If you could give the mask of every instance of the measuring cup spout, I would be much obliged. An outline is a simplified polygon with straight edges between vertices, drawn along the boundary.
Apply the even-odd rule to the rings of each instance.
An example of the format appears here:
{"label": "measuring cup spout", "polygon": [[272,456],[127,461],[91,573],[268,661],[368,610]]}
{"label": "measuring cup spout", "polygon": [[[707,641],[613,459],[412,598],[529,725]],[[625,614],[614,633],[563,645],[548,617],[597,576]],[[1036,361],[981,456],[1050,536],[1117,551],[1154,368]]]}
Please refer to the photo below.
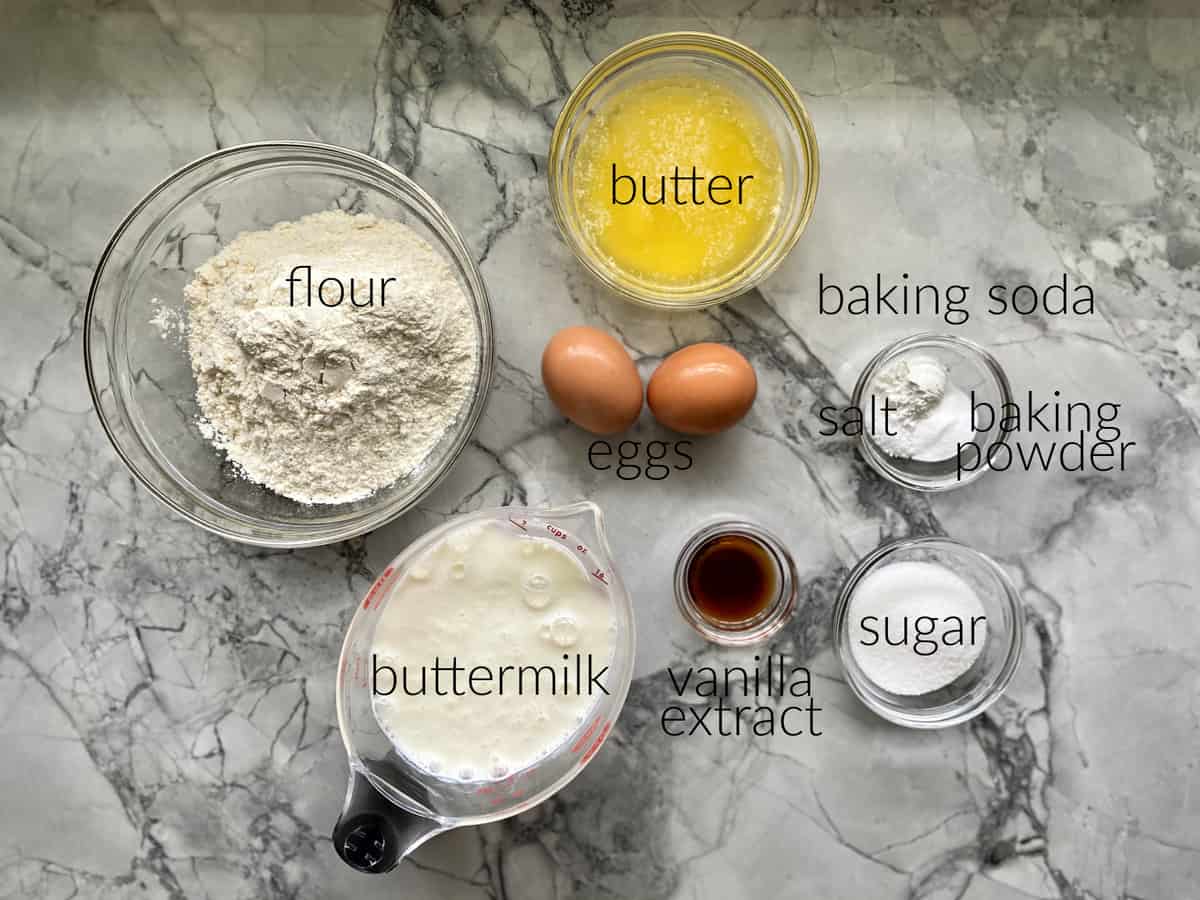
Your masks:
{"label": "measuring cup spout", "polygon": [[388,872],[431,837],[450,828],[436,820],[419,816],[397,806],[380,794],[362,773],[354,770],[343,810],[333,830],[332,839],[336,853],[352,868],[366,873],[377,874]]}
{"label": "measuring cup spout", "polygon": [[567,505],[545,510],[542,514],[545,520],[552,523],[558,523],[588,545],[588,552],[597,554],[609,562],[611,554],[602,511],[594,502],[584,500]]}

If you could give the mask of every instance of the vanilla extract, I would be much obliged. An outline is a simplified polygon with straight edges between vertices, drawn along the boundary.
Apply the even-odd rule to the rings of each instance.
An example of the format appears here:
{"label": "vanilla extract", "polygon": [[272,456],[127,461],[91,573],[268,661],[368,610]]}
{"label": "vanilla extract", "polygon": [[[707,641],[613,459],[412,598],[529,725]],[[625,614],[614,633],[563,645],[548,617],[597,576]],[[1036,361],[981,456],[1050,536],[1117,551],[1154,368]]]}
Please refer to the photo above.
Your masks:
{"label": "vanilla extract", "polygon": [[783,654],[768,654],[763,668],[759,654],[754,656],[755,667],[751,669],[741,666],[724,666],[719,670],[711,666],[689,667],[680,679],[675,670],[668,668],[667,672],[677,694],[682,697],[690,689],[699,697],[726,696],[736,695],[775,698],[808,696],[811,691],[811,673],[803,666],[786,666]]}
{"label": "vanilla extract", "polygon": [[[822,710],[811,695],[811,674],[805,666],[788,666],[782,654],[768,654],[764,666],[759,655],[754,657],[755,666],[691,667],[680,674],[668,667],[667,673],[680,702],[666,707],[661,715],[660,726],[667,736],[703,735],[720,736],[822,735],[815,715]],[[753,702],[738,703],[742,697]]]}
{"label": "vanilla extract", "polygon": [[746,534],[732,533],[716,536],[700,547],[688,566],[686,576],[691,599],[701,616],[718,626],[735,625],[751,622],[762,615],[778,594],[776,568],[770,550],[758,540]]}

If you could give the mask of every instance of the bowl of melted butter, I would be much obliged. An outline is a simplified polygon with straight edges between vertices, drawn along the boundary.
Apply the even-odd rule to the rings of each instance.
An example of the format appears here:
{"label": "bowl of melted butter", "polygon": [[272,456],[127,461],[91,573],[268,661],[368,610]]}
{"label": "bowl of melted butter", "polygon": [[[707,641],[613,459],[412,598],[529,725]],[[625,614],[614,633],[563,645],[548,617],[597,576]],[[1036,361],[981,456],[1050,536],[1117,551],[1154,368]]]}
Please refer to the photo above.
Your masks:
{"label": "bowl of melted butter", "polygon": [[696,308],[718,303],[751,289],[771,273],[797,242],[812,214],[819,177],[819,159],[813,127],[802,101],[783,75],[762,56],[735,41],[709,34],[676,32],[645,37],[621,48],[596,65],[575,88],[559,115],[552,140],[548,175],[553,210],[565,240],[584,265],[605,284],[628,299],[664,308]]}

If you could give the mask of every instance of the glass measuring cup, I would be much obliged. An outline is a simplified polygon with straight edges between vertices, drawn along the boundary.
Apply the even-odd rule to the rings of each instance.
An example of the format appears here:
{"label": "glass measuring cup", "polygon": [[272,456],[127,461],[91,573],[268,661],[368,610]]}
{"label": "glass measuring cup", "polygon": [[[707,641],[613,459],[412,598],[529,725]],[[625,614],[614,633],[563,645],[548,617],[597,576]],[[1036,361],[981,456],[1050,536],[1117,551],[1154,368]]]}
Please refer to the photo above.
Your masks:
{"label": "glass measuring cup", "polygon": [[[337,686],[337,718],[350,765],[350,781],[344,806],[332,833],[335,850],[349,866],[368,873],[385,873],[432,836],[455,827],[482,824],[515,815],[544,801],[574,778],[605,741],[623,705],[632,677],[635,637],[632,603],[612,565],[600,508],[588,501],[554,509],[498,508],[454,517],[410,544],[381,574],[360,604],[349,627],[340,656]],[[471,523],[495,522],[527,535],[553,541],[576,558],[609,601],[616,628],[606,684],[608,695],[600,695],[582,722],[554,749],[528,766],[496,780],[465,781],[427,772],[401,755],[379,725],[372,706],[371,657],[375,629],[397,585],[423,553],[451,532]]]}

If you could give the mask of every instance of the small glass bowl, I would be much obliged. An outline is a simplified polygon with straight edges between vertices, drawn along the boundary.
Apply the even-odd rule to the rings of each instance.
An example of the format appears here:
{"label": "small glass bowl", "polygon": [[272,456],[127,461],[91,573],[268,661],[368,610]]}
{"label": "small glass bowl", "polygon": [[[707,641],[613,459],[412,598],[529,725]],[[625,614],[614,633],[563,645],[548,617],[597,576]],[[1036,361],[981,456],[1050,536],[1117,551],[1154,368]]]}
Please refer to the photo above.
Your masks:
{"label": "small glass bowl", "polygon": [[[130,471],[155,497],[188,520],[221,536],[259,546],[296,548],[336,542],[370,531],[408,510],[443,478],[463,449],[484,407],[493,371],[493,327],[487,291],[467,246],[445,214],[423,190],[396,169],[361,153],[329,145],[303,142],[267,142],[227,148],[196,160],[166,178],[137,203],[112,236],[96,268],[83,321],[85,366],[93,402],[108,437]],[[333,208],[403,221],[447,257],[468,298],[477,335],[479,355],[473,389],[455,421],[414,472],[363,500],[335,505],[305,505],[241,478],[225,458],[199,431],[194,379],[182,327],[187,317],[183,291],[197,267],[239,234]],[[369,465],[370,460],[347,459],[347,465]]]}
{"label": "small glass bowl", "polygon": [[[705,525],[690,536],[679,553],[674,572],[674,586],[677,605],[685,621],[706,640],[725,646],[746,646],[766,641],[783,627],[794,611],[797,575],[792,558],[778,538],[757,524],[742,520],[725,519]],[[773,595],[760,612],[750,619],[737,622],[720,621],[706,616],[699,608],[689,589],[688,575],[691,564],[705,546],[717,539],[728,536],[739,536],[749,540],[764,550],[771,564],[774,587]]]}
{"label": "small glass bowl", "polygon": [[[993,355],[980,345],[963,338],[932,333],[919,333],[896,341],[886,346],[870,360],[860,375],[853,390],[852,403],[865,417],[860,442],[862,455],[873,468],[887,479],[907,488],[927,492],[947,491],[968,484],[989,471],[988,459],[978,459],[989,447],[1007,442],[1008,434],[1000,428],[1002,404],[1013,402],[1011,386],[1003,369]],[[953,456],[941,461],[922,461],[889,455],[874,439],[870,429],[871,399],[867,392],[878,373],[898,358],[917,355],[931,357],[948,369],[948,383],[977,400],[990,404],[996,414],[987,430],[975,432],[972,439],[977,446],[985,449],[981,455],[968,448],[961,463],[975,467],[960,473],[958,459]]]}
{"label": "small glass bowl", "polygon": [[[1022,652],[1024,615],[1019,593],[1003,569],[987,556],[961,543],[940,536],[897,540],[880,547],[857,563],[843,585],[834,610],[834,646],[852,691],[871,711],[894,723],[916,729],[935,729],[956,725],[979,715],[1001,696],[1015,673]],[[851,609],[855,591],[866,576],[894,563],[915,561],[938,564],[959,576],[973,588],[987,616],[988,631],[985,646],[971,668],[945,686],[927,694],[913,696],[893,693],[868,678],[856,661],[851,644]]]}
{"label": "small glass bowl", "polygon": [[[801,236],[812,214],[819,180],[820,163],[814,129],[805,106],[787,79],[768,60],[742,44],[716,35],[683,31],[647,36],[623,46],[594,66],[575,87],[559,114],[552,137],[548,169],[549,191],[553,210],[564,239],[581,262],[604,284],[629,300],[663,309],[693,309],[718,304],[750,289],[767,277],[783,260]],[[667,286],[648,282],[618,268],[587,237],[576,213],[573,174],[576,157],[590,123],[615,93],[634,83],[679,73],[720,81],[755,105],[778,141],[783,166],[782,201],[773,229],[750,257],[722,278],[691,286]]]}

